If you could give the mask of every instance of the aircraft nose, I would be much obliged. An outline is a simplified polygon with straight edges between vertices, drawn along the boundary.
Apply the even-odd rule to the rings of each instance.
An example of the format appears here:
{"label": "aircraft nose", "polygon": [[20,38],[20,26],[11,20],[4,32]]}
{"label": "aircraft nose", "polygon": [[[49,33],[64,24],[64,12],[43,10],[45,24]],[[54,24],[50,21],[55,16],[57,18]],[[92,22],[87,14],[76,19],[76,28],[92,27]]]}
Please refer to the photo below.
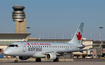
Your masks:
{"label": "aircraft nose", "polygon": [[9,55],[11,53],[9,51],[5,50],[4,53],[4,55]]}

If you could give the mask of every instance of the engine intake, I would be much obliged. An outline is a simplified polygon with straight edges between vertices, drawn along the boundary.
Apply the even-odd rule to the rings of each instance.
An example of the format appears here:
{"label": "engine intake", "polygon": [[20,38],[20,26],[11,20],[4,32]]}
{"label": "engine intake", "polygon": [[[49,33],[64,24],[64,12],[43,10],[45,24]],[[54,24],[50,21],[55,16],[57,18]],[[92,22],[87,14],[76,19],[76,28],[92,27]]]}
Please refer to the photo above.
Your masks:
{"label": "engine intake", "polygon": [[52,53],[50,53],[46,55],[46,58],[52,60],[56,59],[57,58],[56,54]]}

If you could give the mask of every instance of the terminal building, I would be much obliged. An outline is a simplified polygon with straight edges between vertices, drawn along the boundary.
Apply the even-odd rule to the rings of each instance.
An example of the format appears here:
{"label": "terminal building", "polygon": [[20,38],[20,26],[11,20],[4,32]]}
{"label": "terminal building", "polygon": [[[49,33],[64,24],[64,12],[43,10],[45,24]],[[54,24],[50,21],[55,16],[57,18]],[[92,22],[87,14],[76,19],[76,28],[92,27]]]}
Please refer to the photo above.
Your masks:
{"label": "terminal building", "polygon": [[[14,22],[15,20],[15,33],[0,33],[0,53],[2,49],[2,52],[6,49],[8,45],[14,42],[22,41],[37,42],[60,42],[67,43],[67,42],[71,40],[69,39],[41,39],[31,38],[28,36],[32,34],[31,33],[27,33],[26,30],[27,26],[26,28],[26,13],[24,11],[25,7],[23,6],[14,6],[12,7],[14,11],[13,10],[12,17]],[[90,51],[92,50],[88,51],[84,51],[83,53],[79,52],[74,52],[73,54],[74,56],[78,56],[87,57],[85,56],[90,55],[94,57],[95,58],[97,58],[99,56],[105,56],[105,41],[99,41],[89,40],[83,39],[82,44],[85,45],[89,45],[94,44],[91,46],[89,46],[83,49],[95,48],[93,49],[95,50]]]}

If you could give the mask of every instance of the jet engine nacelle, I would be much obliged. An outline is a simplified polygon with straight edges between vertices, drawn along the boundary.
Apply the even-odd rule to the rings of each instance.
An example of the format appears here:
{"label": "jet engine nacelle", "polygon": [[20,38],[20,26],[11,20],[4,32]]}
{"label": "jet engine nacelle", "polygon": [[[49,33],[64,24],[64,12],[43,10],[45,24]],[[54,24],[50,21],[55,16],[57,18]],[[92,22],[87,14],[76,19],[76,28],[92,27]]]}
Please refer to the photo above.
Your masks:
{"label": "jet engine nacelle", "polygon": [[30,57],[23,56],[19,56],[19,59],[22,60],[26,60],[30,58]]}
{"label": "jet engine nacelle", "polygon": [[56,59],[57,55],[56,57],[56,54],[52,53],[50,53],[46,55],[46,58],[52,60]]}

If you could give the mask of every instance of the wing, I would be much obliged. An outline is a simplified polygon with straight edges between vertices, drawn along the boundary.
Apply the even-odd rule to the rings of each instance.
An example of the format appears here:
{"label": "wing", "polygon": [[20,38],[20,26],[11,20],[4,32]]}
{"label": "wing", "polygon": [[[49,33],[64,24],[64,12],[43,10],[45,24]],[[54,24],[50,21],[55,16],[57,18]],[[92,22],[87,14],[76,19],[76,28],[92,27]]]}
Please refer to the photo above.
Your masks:
{"label": "wing", "polygon": [[55,53],[56,55],[60,55],[66,53],[75,52],[79,52],[83,51],[92,50],[94,48],[89,48],[91,49],[84,49],[76,50],[72,50],[60,51],[54,51],[48,52],[44,52],[41,54],[45,54],[45,55],[49,53]]}

